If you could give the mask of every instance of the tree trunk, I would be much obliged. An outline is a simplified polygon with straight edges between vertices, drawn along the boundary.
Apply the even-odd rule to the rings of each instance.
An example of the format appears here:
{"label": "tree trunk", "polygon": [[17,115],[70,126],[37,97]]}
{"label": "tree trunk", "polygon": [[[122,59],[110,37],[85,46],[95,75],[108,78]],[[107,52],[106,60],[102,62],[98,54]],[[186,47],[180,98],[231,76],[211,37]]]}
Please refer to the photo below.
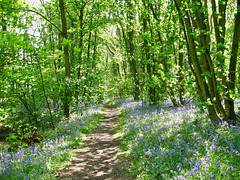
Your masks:
{"label": "tree trunk", "polygon": [[[5,58],[1,58],[0,61],[1,59],[0,64],[0,69],[1,67],[0,72],[0,77],[2,75],[2,71],[4,68],[6,61],[5,63]],[[2,31],[7,32],[7,25],[5,24],[7,24],[5,19],[3,17],[2,19]],[[1,52],[0,53],[3,54],[5,53],[4,50]]]}
{"label": "tree trunk", "polygon": [[[83,31],[83,25],[84,11],[85,5],[83,5],[80,9],[80,14],[79,18],[80,24],[80,30],[79,34],[80,32],[79,49],[80,49],[79,56],[78,66],[79,66],[77,73],[77,78],[80,79],[81,69],[82,60],[83,46],[83,36],[84,38]],[[78,85],[77,88],[78,90]]]}
{"label": "tree trunk", "polygon": [[147,34],[147,18],[146,16],[148,15],[143,15],[142,19],[143,25],[143,36],[144,40],[143,41],[143,45],[142,47],[144,51],[143,50],[144,56],[144,61],[145,63],[143,64],[147,64],[147,68],[148,84],[148,91],[149,103],[150,105],[155,103],[155,98],[153,92],[153,86],[151,81],[152,73],[150,61],[151,60],[149,47],[148,44],[147,37],[144,36]]}
{"label": "tree trunk", "polygon": [[91,62],[90,61],[90,57],[91,43],[92,32],[90,30],[88,40],[88,46],[87,50],[88,48],[87,55],[87,61],[86,63],[87,67],[85,75],[86,78],[84,90],[83,97],[86,95],[87,91],[88,87],[89,89],[87,78],[88,80],[88,76]]}
{"label": "tree trunk", "polygon": [[133,43],[134,37],[134,31],[133,27],[134,27],[133,23],[134,19],[134,16],[132,12],[133,6],[132,8],[132,3],[128,0],[127,2],[128,8],[127,17],[129,22],[127,26],[127,30],[129,49],[128,59],[130,66],[130,70],[132,73],[133,78],[134,82],[134,100],[139,100],[140,94],[140,85],[138,77],[137,66],[136,61],[134,55],[134,41]]}
{"label": "tree trunk", "polygon": [[[83,38],[84,40],[83,27],[84,11],[86,4],[87,3],[83,3],[81,7],[79,6],[78,5],[76,1],[75,0],[75,5],[80,11],[80,15],[78,16],[80,25],[79,30],[79,47],[78,45],[80,52],[79,50],[78,56],[77,75],[77,79],[79,80],[81,76],[82,58],[83,60],[82,56],[83,52]],[[76,87],[74,94],[75,97],[78,103],[79,97],[79,92],[80,94],[79,87],[80,86],[77,82],[75,89]]]}
{"label": "tree trunk", "polygon": [[[184,60],[183,53],[181,52],[183,48],[183,45],[181,41],[179,39],[179,48],[178,61],[179,67],[178,74],[179,78],[178,76],[178,81],[179,85],[178,86],[178,90],[180,101],[180,102],[182,105],[185,104],[185,99],[183,98],[184,92],[184,86],[182,80],[183,82],[184,76],[183,72],[184,64]],[[180,35],[182,32],[180,28],[180,30]]]}
{"label": "tree trunk", "polygon": [[45,88],[44,83],[43,75],[41,66],[40,62],[38,58],[36,58],[39,66],[41,80],[41,84],[42,86],[43,92],[47,106],[48,110],[49,110],[50,120],[51,125],[53,130],[54,130],[55,126],[54,125],[53,118],[50,105],[48,99]]}
{"label": "tree trunk", "polygon": [[[186,16],[186,18],[184,18],[184,23],[186,30],[186,40],[188,44],[188,49],[193,69],[192,69],[196,79],[199,94],[200,93],[201,93],[200,97],[202,97],[201,100],[207,104],[206,106],[208,110],[209,114],[209,117],[213,123],[219,122],[220,119],[218,115],[214,106],[212,97],[209,91],[209,87],[211,89],[211,80],[208,76],[208,78],[203,77],[202,75],[204,71],[203,70],[200,63],[203,63],[200,61],[199,63],[196,46],[197,47],[195,40],[193,36],[194,26],[195,21],[191,18],[191,14],[189,10],[185,7],[184,8],[184,12]],[[178,0],[174,0],[175,2],[176,7],[180,17],[181,15],[181,2]],[[200,21],[203,20],[202,14],[199,14],[199,8],[198,10],[197,15],[198,21],[196,22],[200,23],[204,23]],[[206,41],[208,41],[207,37],[200,37],[201,43],[207,44]],[[207,59],[204,59],[204,62],[205,68],[209,68],[210,64],[208,64]],[[206,78],[207,79],[208,80],[210,84],[207,84]],[[204,54],[205,58],[208,58],[207,55]],[[211,72],[211,75],[214,76],[214,73]],[[198,25],[201,26],[202,24]]]}
{"label": "tree trunk", "polygon": [[[66,16],[65,11],[64,4],[64,0],[59,0],[59,4],[61,12],[62,30],[62,34],[63,38],[67,40],[68,39],[67,28]],[[68,83],[69,82],[66,82],[65,89],[64,106],[64,116],[68,118],[69,118],[70,112],[70,102],[71,96],[70,89]],[[64,45],[64,49],[65,65],[65,79],[70,79],[70,64],[69,49],[68,45]]]}
{"label": "tree trunk", "polygon": [[96,68],[97,62],[96,60],[97,46],[97,31],[95,31],[94,38],[94,44],[92,58],[92,68],[95,72]]}
{"label": "tree trunk", "polygon": [[236,72],[236,68],[238,55],[240,36],[240,0],[237,0],[237,13],[235,19],[235,24],[233,37],[232,50],[231,54],[233,55],[231,56],[230,61],[229,72],[228,77],[229,79],[227,95],[228,99],[226,100],[225,107],[227,116],[229,120],[235,120],[236,118],[236,116],[234,110],[234,100],[231,96],[235,94],[235,90]]}
{"label": "tree trunk", "polygon": [[[212,8],[213,23],[214,23],[215,36],[217,47],[217,53],[216,53],[218,64],[218,68],[220,72],[221,84],[223,85],[221,85],[223,92],[221,93],[225,94],[226,92],[226,91],[225,87],[227,86],[226,81],[226,77],[224,74],[225,59],[224,55],[225,41],[225,35],[226,29],[225,25],[226,21],[226,10],[227,2],[228,0],[219,0],[218,5],[219,12],[217,12],[217,6],[215,0],[211,0]],[[221,18],[219,18],[219,15],[221,15]],[[218,83],[220,83],[219,81]]]}

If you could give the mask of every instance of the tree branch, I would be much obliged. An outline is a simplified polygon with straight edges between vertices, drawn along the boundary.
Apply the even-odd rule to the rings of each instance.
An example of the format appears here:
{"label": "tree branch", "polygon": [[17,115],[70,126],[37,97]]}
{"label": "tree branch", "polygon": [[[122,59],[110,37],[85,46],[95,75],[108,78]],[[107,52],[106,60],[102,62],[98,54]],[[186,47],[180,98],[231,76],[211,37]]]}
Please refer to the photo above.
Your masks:
{"label": "tree branch", "polygon": [[114,56],[115,54],[110,48],[107,43],[105,44],[110,53]]}
{"label": "tree branch", "polygon": [[56,28],[57,28],[57,29],[62,35],[62,30],[56,25],[43,15],[38,12],[34,10],[28,9],[25,10],[31,12],[32,12],[40,16],[47,21]]}

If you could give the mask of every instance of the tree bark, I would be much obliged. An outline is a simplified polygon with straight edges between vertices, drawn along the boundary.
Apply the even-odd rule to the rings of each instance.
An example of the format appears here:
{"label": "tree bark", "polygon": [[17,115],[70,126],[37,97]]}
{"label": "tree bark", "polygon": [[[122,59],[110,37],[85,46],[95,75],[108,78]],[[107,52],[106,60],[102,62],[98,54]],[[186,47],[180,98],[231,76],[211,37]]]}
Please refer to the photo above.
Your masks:
{"label": "tree bark", "polygon": [[[183,48],[183,45],[180,39],[179,41],[179,47],[178,62],[179,67],[178,74],[178,81],[179,85],[178,86],[178,90],[180,101],[180,102],[183,106],[185,104],[185,100],[183,96],[184,94],[184,86],[182,81],[184,80],[183,67],[184,69],[184,57],[182,52],[181,52]],[[182,32],[182,28],[180,28],[179,33],[181,35],[183,31]]]}
{"label": "tree bark", "polygon": [[134,41],[133,43],[134,37],[134,31],[133,26],[134,16],[132,11],[133,9],[132,4],[129,0],[126,2],[128,6],[127,18],[128,20],[129,21],[127,26],[127,30],[129,49],[128,59],[130,66],[130,70],[132,73],[133,78],[134,82],[134,100],[139,100],[140,94],[140,85],[138,77],[137,66],[136,60],[134,56]]}
{"label": "tree bark", "polygon": [[231,96],[235,94],[235,90],[236,72],[236,68],[238,55],[240,36],[240,0],[237,0],[237,12],[235,18],[235,23],[234,30],[232,47],[232,51],[231,53],[232,55],[230,59],[229,73],[228,76],[229,79],[227,95],[228,99],[226,100],[225,107],[227,116],[229,120],[235,120],[236,118],[236,116],[234,110],[234,100]]}
{"label": "tree bark", "polygon": [[88,87],[89,89],[88,84],[88,79],[87,81],[89,72],[91,62],[90,61],[90,57],[91,43],[92,32],[90,30],[88,40],[88,46],[87,50],[88,48],[87,55],[87,60],[86,58],[87,62],[86,63],[87,67],[85,75],[86,78],[84,90],[83,97],[86,95],[87,91]]}
{"label": "tree bark", "polygon": [[[6,61],[5,63],[5,58],[1,58],[0,61],[1,59],[0,65],[0,69],[1,67],[0,72],[0,77],[2,75],[2,71],[4,68]],[[2,19],[2,31],[7,32],[7,28],[6,21],[3,17]],[[1,54],[5,54],[4,49],[1,53]]]}
{"label": "tree bark", "polygon": [[[208,81],[209,79],[209,83],[211,83],[211,79],[208,78],[208,79],[203,76],[202,77],[203,71],[204,72],[198,59],[197,51],[196,47],[197,47],[195,40],[193,36],[194,26],[195,21],[191,18],[191,14],[190,11],[185,8],[184,9],[186,10],[183,10],[185,14],[186,18],[184,18],[184,25],[186,29],[188,48],[189,53],[191,61],[193,65],[193,69],[192,69],[196,79],[196,82],[198,82],[198,90],[201,94],[200,96],[202,101],[205,102],[208,110],[209,116],[212,122],[219,122],[220,119],[218,115],[214,106],[212,97],[209,91],[209,87],[211,90],[211,84],[207,84],[206,78]],[[181,9],[182,9],[181,4],[179,0],[174,0],[179,14],[180,16],[182,12]],[[202,23],[204,22],[200,20],[204,20],[202,14],[199,14],[199,12],[197,12],[198,23]],[[209,68],[210,64],[208,64],[209,62],[209,58],[207,63],[207,59],[204,59],[205,68]],[[208,41],[208,37],[201,38],[203,39],[199,38],[203,41]],[[205,44],[202,45],[208,46],[206,42],[200,42]],[[213,77],[214,75],[215,74],[211,72]],[[200,27],[203,24],[199,24]],[[209,57],[204,57],[207,58]]]}
{"label": "tree bark", "polygon": [[49,111],[50,118],[51,122],[50,120],[52,127],[53,131],[55,127],[54,125],[53,118],[50,105],[48,99],[45,88],[44,83],[43,75],[41,65],[39,59],[37,58],[38,63],[39,67],[40,74],[42,87],[46,103],[47,103],[47,107]]}
{"label": "tree bark", "polygon": [[148,15],[143,15],[142,19],[143,27],[143,45],[142,47],[144,51],[143,50],[144,54],[144,61],[147,66],[147,70],[148,82],[148,91],[149,103],[150,105],[155,103],[155,98],[153,92],[153,86],[151,80],[152,75],[152,71],[150,61],[151,61],[150,52],[148,44],[147,37],[145,37],[147,33],[147,18],[146,16]]}
{"label": "tree bark", "polygon": [[[217,6],[215,0],[211,0],[212,8],[212,14],[214,26],[216,43],[217,45],[217,51],[216,55],[218,63],[218,69],[220,70],[220,74],[219,75],[222,81],[221,80],[222,85],[221,85],[223,92],[221,93],[225,94],[227,89],[223,88],[227,86],[226,81],[226,76],[224,75],[225,61],[224,53],[225,47],[225,35],[226,29],[225,25],[226,21],[226,8],[228,0],[219,0],[218,5],[219,12],[217,12]],[[219,18],[219,15],[221,15],[221,18]],[[221,27],[221,32],[220,30]]]}
{"label": "tree bark", "polygon": [[[59,4],[61,13],[62,29],[62,34],[63,38],[67,40],[68,39],[67,28],[66,14],[65,13],[64,0],[59,0]],[[65,89],[64,106],[64,116],[68,118],[69,118],[70,114],[70,102],[71,96],[70,89],[68,83],[69,82],[66,82]],[[64,49],[65,65],[65,79],[70,79],[70,62],[69,49],[68,45],[64,45]]]}

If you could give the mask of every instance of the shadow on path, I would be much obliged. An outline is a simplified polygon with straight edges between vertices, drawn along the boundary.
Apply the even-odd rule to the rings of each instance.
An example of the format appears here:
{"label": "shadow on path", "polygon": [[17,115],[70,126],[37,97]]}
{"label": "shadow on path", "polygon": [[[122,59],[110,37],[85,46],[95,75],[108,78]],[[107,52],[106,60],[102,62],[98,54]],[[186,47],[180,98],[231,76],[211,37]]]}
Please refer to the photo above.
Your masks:
{"label": "shadow on path", "polygon": [[69,167],[63,170],[62,171],[59,179],[78,180],[84,179],[101,180],[120,180],[133,179],[129,177],[124,173],[124,167],[127,167],[127,162],[117,159],[118,146],[120,145],[120,142],[113,137],[115,128],[118,124],[118,120],[119,116],[118,110],[112,106],[107,105],[105,106],[109,109],[104,112],[105,117],[101,121],[99,127],[92,132],[89,136],[84,138],[86,144],[85,148],[74,150],[75,156],[70,163]]}

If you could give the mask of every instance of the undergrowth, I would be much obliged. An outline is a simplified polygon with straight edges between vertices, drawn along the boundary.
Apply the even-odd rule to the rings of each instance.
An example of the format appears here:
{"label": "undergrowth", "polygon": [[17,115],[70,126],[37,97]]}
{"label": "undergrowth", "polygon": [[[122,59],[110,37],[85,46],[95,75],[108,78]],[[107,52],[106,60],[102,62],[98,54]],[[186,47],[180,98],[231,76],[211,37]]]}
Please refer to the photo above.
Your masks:
{"label": "undergrowth", "polygon": [[59,122],[54,130],[41,130],[43,131],[38,133],[43,136],[43,140],[39,143],[26,147],[21,147],[14,151],[9,151],[9,149],[1,150],[0,153],[0,179],[4,180],[6,179],[17,180],[31,180],[40,179],[45,180],[55,179],[56,172],[60,167],[64,166],[64,162],[68,161],[71,157],[71,150],[77,148],[81,144],[83,136],[89,133],[98,126],[100,120],[103,116],[99,111],[102,106],[95,107],[91,106],[83,112],[72,115],[70,119]]}
{"label": "undergrowth", "polygon": [[[222,123],[218,125],[213,126],[205,114],[201,115],[198,112],[198,108],[193,103],[183,107],[171,107],[170,102],[150,107],[144,106],[139,102],[131,101],[123,101],[117,103],[120,104],[122,133],[123,133],[122,142],[123,140],[122,149],[128,152],[131,163],[131,167],[128,172],[133,176],[138,179],[190,179],[194,180],[199,179],[240,179],[240,131],[239,126],[232,126],[226,123]],[[235,102],[239,105],[239,101]]]}

